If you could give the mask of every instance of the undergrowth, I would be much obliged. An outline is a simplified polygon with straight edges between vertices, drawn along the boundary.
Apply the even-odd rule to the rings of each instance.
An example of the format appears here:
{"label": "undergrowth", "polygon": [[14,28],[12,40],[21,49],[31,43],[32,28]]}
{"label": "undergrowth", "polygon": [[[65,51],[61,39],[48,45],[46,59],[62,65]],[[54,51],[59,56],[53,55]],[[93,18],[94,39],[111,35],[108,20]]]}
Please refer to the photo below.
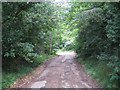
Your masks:
{"label": "undergrowth", "polygon": [[21,61],[21,63],[17,65],[15,69],[5,68],[3,68],[2,73],[2,89],[10,87],[16,80],[27,75],[33,71],[33,69],[34,71],[36,67],[42,64],[43,64],[44,61],[49,58],[54,56],[56,55],[44,55],[46,54],[42,55],[38,58],[35,60],[34,61],[32,64],[24,63],[26,62]]}
{"label": "undergrowth", "polygon": [[112,68],[108,67],[107,64],[109,62],[105,61],[96,61],[93,59],[87,60],[83,60],[79,58],[78,57],[78,62],[79,62],[83,64],[85,69],[87,70],[87,74],[88,74],[94,78],[96,79],[96,80],[102,88],[119,88],[118,83],[118,82],[114,80],[115,81],[110,80],[110,73],[112,72]]}

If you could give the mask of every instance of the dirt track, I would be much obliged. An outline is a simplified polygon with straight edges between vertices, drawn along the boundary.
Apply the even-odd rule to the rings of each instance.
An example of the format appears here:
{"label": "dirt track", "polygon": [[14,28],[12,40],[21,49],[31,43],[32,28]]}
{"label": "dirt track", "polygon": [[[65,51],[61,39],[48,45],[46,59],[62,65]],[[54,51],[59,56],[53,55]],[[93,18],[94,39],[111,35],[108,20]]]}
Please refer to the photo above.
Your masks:
{"label": "dirt track", "polygon": [[23,88],[99,88],[99,86],[95,80],[88,75],[87,75],[85,70],[84,70],[82,65],[77,63],[75,59],[75,55],[77,55],[74,53],[70,53],[68,54],[60,55],[56,57],[52,58],[48,60],[47,60],[45,64],[37,68],[36,70],[26,77],[19,80],[14,84],[10,87],[14,88],[18,88],[16,87]]}

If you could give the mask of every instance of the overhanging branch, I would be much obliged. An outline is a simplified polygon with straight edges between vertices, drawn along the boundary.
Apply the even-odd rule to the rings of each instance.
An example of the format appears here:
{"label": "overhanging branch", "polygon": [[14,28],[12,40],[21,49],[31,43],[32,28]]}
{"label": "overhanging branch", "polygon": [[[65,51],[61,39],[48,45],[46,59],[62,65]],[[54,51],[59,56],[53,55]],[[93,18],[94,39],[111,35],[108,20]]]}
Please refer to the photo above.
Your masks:
{"label": "overhanging branch", "polygon": [[103,1],[103,3],[97,6],[92,7],[87,9],[79,10],[81,12],[89,10],[96,8],[98,8],[102,7],[105,3]]}

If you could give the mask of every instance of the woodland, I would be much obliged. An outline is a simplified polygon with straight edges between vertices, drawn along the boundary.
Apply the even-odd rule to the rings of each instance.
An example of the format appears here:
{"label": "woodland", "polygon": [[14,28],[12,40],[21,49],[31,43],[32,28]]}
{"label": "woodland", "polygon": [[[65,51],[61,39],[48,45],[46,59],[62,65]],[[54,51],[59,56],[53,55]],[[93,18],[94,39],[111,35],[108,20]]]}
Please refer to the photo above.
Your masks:
{"label": "woodland", "polygon": [[76,57],[78,61],[84,65],[87,70],[88,74],[92,76],[100,83],[101,87],[108,88],[120,88],[120,56],[119,58],[120,52],[120,12],[120,2],[81,2],[13,2],[15,3],[9,2],[2,2],[2,77],[2,88],[8,87],[13,83],[19,78],[27,75],[34,70],[37,66],[43,64],[44,60],[51,57],[56,56],[56,52],[59,50],[65,51],[69,51],[71,50],[77,53]]}

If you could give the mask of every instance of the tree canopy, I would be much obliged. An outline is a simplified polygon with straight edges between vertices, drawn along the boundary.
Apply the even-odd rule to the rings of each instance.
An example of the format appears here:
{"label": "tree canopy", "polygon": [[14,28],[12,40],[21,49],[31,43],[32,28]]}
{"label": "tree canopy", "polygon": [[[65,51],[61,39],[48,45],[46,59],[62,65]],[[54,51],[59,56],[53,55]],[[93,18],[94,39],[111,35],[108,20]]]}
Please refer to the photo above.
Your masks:
{"label": "tree canopy", "polygon": [[30,63],[34,63],[35,59],[39,57],[40,55],[45,54],[55,54],[58,49],[71,50],[75,50],[77,54],[77,56],[83,60],[89,60],[93,59],[96,62],[106,61],[108,65],[105,65],[111,69],[110,74],[110,79],[111,81],[115,81],[115,80],[119,82],[120,78],[120,59],[119,55],[120,49],[120,17],[119,19],[120,13],[120,2],[113,3],[109,2],[92,2],[88,3],[80,2],[40,2],[36,3],[30,2],[29,3],[25,2],[13,2],[15,3],[7,2],[3,2],[2,5],[2,51],[3,63],[3,67],[6,67],[6,64],[9,68],[10,63],[16,63],[15,60],[19,61],[24,59],[25,61]]}

